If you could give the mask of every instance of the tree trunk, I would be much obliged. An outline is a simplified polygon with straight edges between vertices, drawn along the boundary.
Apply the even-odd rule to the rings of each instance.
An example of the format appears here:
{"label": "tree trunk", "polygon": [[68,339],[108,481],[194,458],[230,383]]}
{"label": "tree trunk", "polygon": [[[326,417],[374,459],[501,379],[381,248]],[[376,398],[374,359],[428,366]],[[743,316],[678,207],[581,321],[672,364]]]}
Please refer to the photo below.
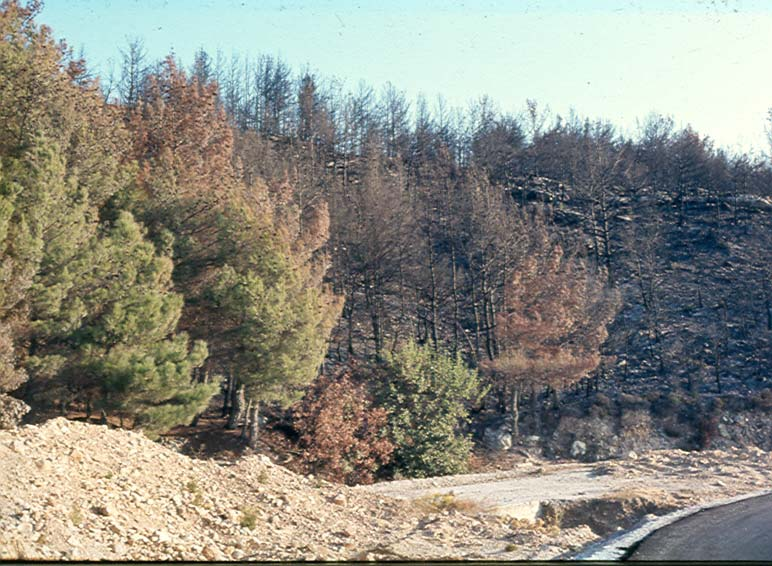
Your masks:
{"label": "tree trunk", "polygon": [[513,440],[519,437],[519,398],[520,392],[518,387],[514,387],[512,391],[511,400],[511,426]]}
{"label": "tree trunk", "polygon": [[475,323],[474,329],[475,345],[475,359],[479,361],[480,353],[480,346],[481,342],[480,329],[481,325],[478,300],[478,296],[474,278],[472,278],[472,285],[471,290],[473,314]]}
{"label": "tree trunk", "polygon": [[348,354],[352,356],[354,355],[353,339],[353,327],[354,323],[353,319],[354,313],[354,304],[355,293],[354,284],[352,281],[350,288],[349,296],[344,309],[345,316],[347,323],[347,346]]}
{"label": "tree trunk", "polygon": [[770,298],[766,298],[765,303],[766,312],[767,316],[767,329],[768,331],[772,331],[772,306],[769,299]]}
{"label": "tree trunk", "polygon": [[454,245],[451,249],[451,272],[452,290],[453,312],[453,346],[452,353],[455,357],[459,349],[459,330],[460,326],[459,313],[459,306],[457,282],[456,254]]}
{"label": "tree trunk", "polygon": [[233,374],[229,369],[226,374],[225,385],[223,396],[223,402],[222,411],[221,415],[223,418],[229,415],[231,409],[233,394],[234,383]]}
{"label": "tree trunk", "polygon": [[541,407],[539,403],[539,399],[540,395],[536,387],[532,388],[531,401],[531,409],[534,429],[533,433],[539,435],[541,432]]}
{"label": "tree trunk", "polygon": [[605,191],[601,198],[601,235],[604,248],[605,263],[606,265],[609,284],[613,286],[612,258],[609,220],[608,216],[609,216],[605,199]]}
{"label": "tree trunk", "polygon": [[249,423],[248,432],[248,444],[251,449],[257,449],[257,445],[259,433],[259,401],[255,401],[250,403],[250,406],[247,419]]}
{"label": "tree trunk", "polygon": [[429,244],[429,264],[431,291],[430,299],[431,317],[431,336],[433,348],[436,350],[438,346],[438,320],[439,316],[438,309],[437,284],[436,279],[434,253],[431,241]]}
{"label": "tree trunk", "polygon": [[490,317],[492,311],[489,308],[488,301],[490,297],[488,290],[488,280],[486,271],[484,269],[482,275],[482,286],[481,290],[483,303],[482,302],[483,318],[485,329],[485,342],[486,352],[490,361],[495,358],[492,341],[492,336],[493,322]]}
{"label": "tree trunk", "polygon": [[242,383],[235,392],[232,400],[232,404],[230,413],[226,428],[230,430],[233,430],[237,428],[242,417],[245,403],[245,389]]}
{"label": "tree trunk", "polygon": [[491,289],[490,292],[489,306],[490,310],[490,317],[492,325],[491,330],[491,340],[494,357],[498,357],[500,353],[497,337],[496,331],[497,321],[497,312],[493,289]]}
{"label": "tree trunk", "polygon": [[249,426],[250,424],[249,419],[251,415],[251,411],[253,400],[250,398],[246,404],[246,407],[244,411],[244,418],[242,422],[240,437],[243,439],[248,439],[249,431]]}

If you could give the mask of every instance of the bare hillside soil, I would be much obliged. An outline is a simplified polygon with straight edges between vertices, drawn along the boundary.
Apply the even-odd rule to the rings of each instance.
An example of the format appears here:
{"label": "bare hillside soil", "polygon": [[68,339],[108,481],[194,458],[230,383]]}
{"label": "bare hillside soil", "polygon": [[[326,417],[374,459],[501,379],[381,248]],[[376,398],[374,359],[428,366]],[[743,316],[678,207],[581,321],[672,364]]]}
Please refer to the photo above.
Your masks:
{"label": "bare hillside soil", "polygon": [[758,449],[693,453],[674,451],[653,452],[634,459],[588,464],[525,461],[508,471],[424,480],[399,481],[352,489],[290,472],[261,455],[246,455],[237,461],[190,458],[134,432],[59,419],[0,433],[0,559],[107,560],[192,560],[503,559],[554,558],[574,551],[652,514],[659,514],[704,501],[762,489],[770,485],[770,455]]}

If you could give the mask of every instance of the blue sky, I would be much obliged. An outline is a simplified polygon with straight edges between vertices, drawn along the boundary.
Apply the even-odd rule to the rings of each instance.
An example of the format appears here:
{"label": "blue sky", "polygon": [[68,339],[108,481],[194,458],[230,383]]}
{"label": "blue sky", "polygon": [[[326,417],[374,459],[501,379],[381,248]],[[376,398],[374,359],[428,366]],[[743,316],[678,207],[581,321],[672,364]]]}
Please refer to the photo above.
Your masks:
{"label": "blue sky", "polygon": [[529,97],[565,116],[572,107],[582,116],[608,119],[631,132],[650,111],[672,115],[680,126],[688,123],[726,148],[768,152],[765,130],[767,110],[772,106],[772,72],[768,71],[772,48],[772,2],[761,0],[565,0],[357,0],[46,0],[40,19],[77,51],[82,47],[92,67],[105,70],[129,38],[142,37],[151,55],[157,59],[172,51],[187,64],[199,46],[213,52],[278,55],[298,69],[307,65],[325,76],[336,76],[354,88],[360,79],[378,87],[389,81],[412,97],[422,92],[431,100],[440,92],[452,106],[462,106],[487,93],[503,111],[518,112]]}

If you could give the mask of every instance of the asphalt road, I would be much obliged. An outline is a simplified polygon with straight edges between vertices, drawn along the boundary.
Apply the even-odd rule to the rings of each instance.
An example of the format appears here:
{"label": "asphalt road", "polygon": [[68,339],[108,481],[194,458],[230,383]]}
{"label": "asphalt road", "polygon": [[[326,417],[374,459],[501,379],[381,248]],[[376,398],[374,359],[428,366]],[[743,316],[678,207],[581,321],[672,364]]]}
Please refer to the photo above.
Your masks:
{"label": "asphalt road", "polygon": [[653,533],[642,541],[627,560],[643,560],[654,561],[658,560],[727,561],[772,561],[772,495],[766,495],[702,511],[680,520]]}

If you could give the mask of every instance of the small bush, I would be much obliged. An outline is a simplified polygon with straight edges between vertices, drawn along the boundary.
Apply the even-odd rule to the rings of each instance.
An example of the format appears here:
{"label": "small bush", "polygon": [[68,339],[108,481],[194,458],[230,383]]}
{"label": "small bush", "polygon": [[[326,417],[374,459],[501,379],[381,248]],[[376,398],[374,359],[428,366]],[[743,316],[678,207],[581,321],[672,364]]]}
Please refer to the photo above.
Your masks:
{"label": "small bush", "polygon": [[642,410],[648,411],[650,407],[650,402],[646,399],[640,396],[623,393],[619,396],[619,404],[622,409],[631,411]]}
{"label": "small bush", "polygon": [[73,525],[78,526],[83,522],[83,515],[79,507],[73,506],[69,515],[69,518]]}
{"label": "small bush", "polygon": [[656,416],[663,418],[678,416],[686,416],[691,413],[692,405],[692,399],[680,393],[672,392],[665,395],[660,395],[651,402],[651,412]]}
{"label": "small bush", "polygon": [[240,526],[251,530],[255,528],[257,524],[257,516],[254,510],[249,508],[241,510]]}
{"label": "small bush", "polygon": [[467,469],[472,446],[470,435],[464,431],[469,421],[469,407],[478,401],[484,393],[476,370],[469,369],[459,355],[454,357],[442,351],[435,351],[430,345],[420,346],[413,342],[407,342],[393,355],[387,356],[380,398],[382,405],[388,412],[388,423],[394,446],[392,457],[392,472],[399,472],[408,477],[426,477],[462,473]]}
{"label": "small bush", "polygon": [[712,441],[718,433],[719,414],[712,414],[701,416],[698,422],[697,431],[697,445],[700,450],[706,450],[710,448]]}
{"label": "small bush", "polygon": [[197,483],[193,479],[186,484],[185,489],[190,493],[194,495],[192,503],[197,506],[202,506],[204,503],[202,495],[200,488]]}
{"label": "small bush", "polygon": [[668,436],[674,438],[683,438],[689,436],[690,431],[688,426],[684,423],[680,421],[676,415],[669,416],[663,422],[663,432]]}
{"label": "small bush", "polygon": [[718,434],[718,426],[723,408],[724,404],[721,399],[714,399],[711,403],[709,407],[705,407],[699,414],[697,418],[697,447],[701,450],[709,449],[713,440]]}
{"label": "small bush", "polygon": [[559,503],[547,502],[541,505],[541,520],[543,525],[553,527],[560,527],[563,521],[565,513],[565,509],[563,505]]}
{"label": "small bush", "polygon": [[613,410],[613,402],[609,397],[602,393],[598,393],[593,399],[588,411],[589,416],[597,418],[605,418],[612,414]]}

